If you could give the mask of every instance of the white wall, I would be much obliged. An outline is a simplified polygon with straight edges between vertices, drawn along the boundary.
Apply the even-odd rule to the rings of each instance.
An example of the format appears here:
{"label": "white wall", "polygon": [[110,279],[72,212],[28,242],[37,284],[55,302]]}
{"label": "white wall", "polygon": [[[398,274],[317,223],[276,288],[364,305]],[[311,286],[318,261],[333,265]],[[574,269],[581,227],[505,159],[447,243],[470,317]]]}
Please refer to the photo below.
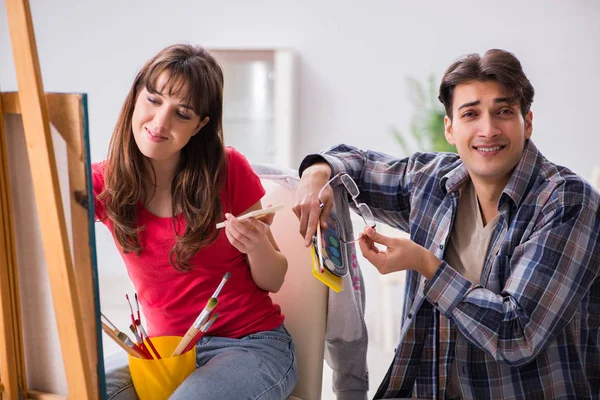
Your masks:
{"label": "white wall", "polygon": [[[348,1],[251,1],[239,0],[166,2],[154,0],[101,1],[61,0],[30,0],[45,91],[88,92],[92,157],[95,162],[104,158],[110,136],[122,102],[137,71],[146,60],[166,45],[180,41],[199,43],[209,47],[282,47],[294,49],[299,55],[298,132],[296,162],[304,155],[340,142],[400,154],[400,148],[388,133],[393,124],[407,131],[412,109],[405,93],[405,77],[410,75],[422,79],[434,72],[439,78],[447,66],[459,55],[495,47],[508,49],[519,57],[537,92],[534,104],[534,140],[549,159],[568,166],[588,179],[598,158],[599,135],[595,124],[600,107],[600,2],[594,0],[506,2],[497,3],[462,0],[452,1],[391,1],[374,0],[350,6]],[[4,4],[0,1],[0,86],[3,91],[17,89]],[[99,233],[98,254],[113,252],[108,235]],[[104,268],[121,269],[116,254],[113,262],[105,263]]]}

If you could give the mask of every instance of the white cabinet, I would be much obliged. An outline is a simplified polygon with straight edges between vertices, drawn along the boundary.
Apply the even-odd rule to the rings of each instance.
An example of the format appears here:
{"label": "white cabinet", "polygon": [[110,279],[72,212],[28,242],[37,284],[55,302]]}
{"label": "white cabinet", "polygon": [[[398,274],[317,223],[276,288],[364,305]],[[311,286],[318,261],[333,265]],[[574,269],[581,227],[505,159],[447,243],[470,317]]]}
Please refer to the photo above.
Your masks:
{"label": "white cabinet", "polygon": [[283,167],[292,168],[292,150],[295,139],[294,131],[296,126],[294,119],[296,106],[295,71],[294,53],[290,50],[270,49],[208,49],[222,66],[224,77],[224,100],[223,123],[225,144],[233,146],[244,154],[253,163],[271,163]]}

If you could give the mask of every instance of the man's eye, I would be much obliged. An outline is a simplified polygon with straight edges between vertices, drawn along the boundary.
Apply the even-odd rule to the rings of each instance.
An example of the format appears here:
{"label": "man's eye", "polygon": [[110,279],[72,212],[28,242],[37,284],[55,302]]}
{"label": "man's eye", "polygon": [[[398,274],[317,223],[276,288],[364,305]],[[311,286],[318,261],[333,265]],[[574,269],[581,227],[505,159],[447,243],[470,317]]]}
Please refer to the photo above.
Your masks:
{"label": "man's eye", "polygon": [[463,112],[462,117],[471,117],[475,116],[475,113],[471,111],[468,111],[464,113]]}
{"label": "man's eye", "polygon": [[513,113],[512,109],[502,109],[500,112],[500,114],[509,115],[513,114]]}

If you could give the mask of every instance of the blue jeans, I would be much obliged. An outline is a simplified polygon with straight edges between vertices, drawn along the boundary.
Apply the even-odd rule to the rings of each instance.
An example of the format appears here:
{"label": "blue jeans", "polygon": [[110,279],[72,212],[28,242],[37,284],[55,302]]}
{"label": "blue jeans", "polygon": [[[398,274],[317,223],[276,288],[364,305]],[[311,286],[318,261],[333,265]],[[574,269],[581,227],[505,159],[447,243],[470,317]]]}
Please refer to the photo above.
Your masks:
{"label": "blue jeans", "polygon": [[[279,400],[288,398],[297,381],[297,368],[295,356],[295,344],[283,325],[273,330],[255,333],[239,339],[206,336],[197,345],[197,369],[179,387],[169,399],[178,400],[203,399],[201,400],[244,399]],[[138,400],[130,375],[127,356],[123,351],[110,356],[105,360],[107,400]]]}

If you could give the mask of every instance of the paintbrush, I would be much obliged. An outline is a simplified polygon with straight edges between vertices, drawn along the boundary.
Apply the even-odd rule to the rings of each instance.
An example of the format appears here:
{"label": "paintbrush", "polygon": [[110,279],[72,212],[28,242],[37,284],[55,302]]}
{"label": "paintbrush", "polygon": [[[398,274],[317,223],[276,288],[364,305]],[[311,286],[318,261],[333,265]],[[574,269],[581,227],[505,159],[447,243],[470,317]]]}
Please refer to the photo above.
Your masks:
{"label": "paintbrush", "polygon": [[[142,339],[141,343],[147,352],[152,356],[151,350],[154,354],[155,358],[160,359],[162,358],[154,346],[150,338],[147,334],[141,322],[141,317],[139,305],[138,296],[135,292],[135,303],[137,315],[137,319],[134,318],[133,313],[133,309],[130,302],[130,305],[134,327],[137,332],[139,329],[139,335]],[[126,295],[128,302],[130,301],[127,295]],[[147,343],[147,346],[144,344]]]}
{"label": "paintbrush", "polygon": [[135,321],[134,313],[129,297],[127,293],[125,296],[129,306],[131,314],[130,313],[132,324],[133,322],[135,333],[137,334],[136,324]]}
{"label": "paintbrush", "polygon": [[129,338],[126,334],[122,332],[102,313],[101,316],[103,320],[102,322],[115,337],[124,344],[132,349],[138,353],[139,358],[147,358],[146,353]]}
{"label": "paintbrush", "polygon": [[138,328],[140,329],[143,341],[144,340],[145,340],[157,359],[161,359],[161,357],[159,353],[152,342],[150,338],[147,334],[144,328],[141,324],[139,320],[135,320],[138,324]]}
{"label": "paintbrush", "polygon": [[172,357],[180,355],[208,319],[210,314],[218,304],[217,298],[211,297],[208,301],[206,305],[200,314],[181,340],[171,356]]}
{"label": "paintbrush", "polygon": [[212,325],[219,315],[219,313],[216,313],[204,324],[196,334],[194,337],[183,351],[182,353],[185,353],[193,348],[198,342],[205,334]]}
{"label": "paintbrush", "polygon": [[122,339],[122,337],[117,334],[112,328],[103,321],[101,321],[102,327],[106,334],[122,348],[129,354],[135,357],[144,359],[147,357],[142,353],[134,347],[134,343],[125,335],[128,340],[128,342]]}
{"label": "paintbrush", "polygon": [[324,267],[322,242],[321,230],[320,226],[321,222],[319,218],[317,225],[317,251],[319,258],[319,271],[324,274]]}
{"label": "paintbrush", "polygon": [[225,284],[231,276],[231,272],[226,272],[223,277],[220,283],[202,311],[192,326],[188,330],[173,353],[171,357],[181,354],[199,330],[206,322],[210,314],[218,304],[218,300],[217,298]]}
{"label": "paintbrush", "polygon": [[141,323],[141,318],[139,305],[138,296],[136,292],[135,294],[135,301],[137,313],[137,315],[140,325]]}
{"label": "paintbrush", "polygon": [[217,288],[211,297],[212,298],[217,298],[220,292],[227,281],[230,277],[231,276],[230,272],[226,272],[222,279],[222,280]]}
{"label": "paintbrush", "polygon": [[133,324],[130,324],[129,327],[135,337],[137,346],[144,354],[148,359],[152,359],[154,358],[146,346],[145,346],[143,338],[141,338],[138,332]]}

